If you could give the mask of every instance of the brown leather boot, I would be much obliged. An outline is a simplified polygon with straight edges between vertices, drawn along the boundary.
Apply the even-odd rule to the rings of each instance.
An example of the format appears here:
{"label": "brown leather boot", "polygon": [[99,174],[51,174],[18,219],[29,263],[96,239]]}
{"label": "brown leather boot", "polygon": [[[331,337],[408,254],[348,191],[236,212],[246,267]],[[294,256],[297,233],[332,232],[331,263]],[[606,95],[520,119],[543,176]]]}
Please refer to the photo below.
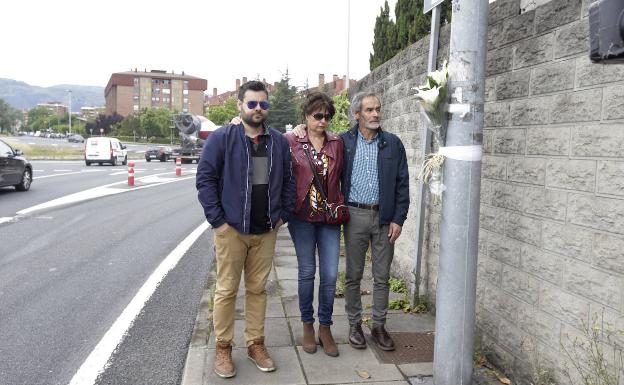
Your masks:
{"label": "brown leather boot", "polygon": [[371,331],[371,336],[373,340],[377,345],[381,349],[385,351],[390,351],[395,350],[395,345],[392,339],[386,330],[384,325],[383,324],[379,325],[374,325]]}
{"label": "brown leather boot", "polygon": [[230,378],[235,376],[236,372],[231,353],[233,348],[229,342],[216,341],[216,349],[214,363],[214,371],[219,377],[224,378]]}
{"label": "brown leather boot", "polygon": [[316,352],[317,348],[315,337],[315,332],[314,328],[313,323],[309,323],[303,322],[303,335],[302,346],[303,350],[307,353],[312,354]]}
{"label": "brown leather boot", "polygon": [[275,370],[275,365],[273,361],[270,357],[266,348],[264,344],[264,337],[261,337],[253,341],[253,342],[248,348],[248,358],[254,362],[259,370],[266,372],[271,372]]}
{"label": "brown leather boot", "polygon": [[320,325],[319,328],[319,343],[323,348],[326,355],[333,357],[337,357],[339,354],[337,346],[333,338],[331,331],[330,326]]}

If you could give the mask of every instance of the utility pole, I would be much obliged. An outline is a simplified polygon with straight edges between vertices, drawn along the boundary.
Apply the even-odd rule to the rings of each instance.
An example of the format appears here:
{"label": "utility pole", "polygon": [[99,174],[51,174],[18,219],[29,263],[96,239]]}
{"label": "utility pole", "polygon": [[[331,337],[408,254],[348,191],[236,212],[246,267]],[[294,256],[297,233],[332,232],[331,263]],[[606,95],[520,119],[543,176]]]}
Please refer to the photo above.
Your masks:
{"label": "utility pole", "polygon": [[69,119],[69,125],[68,123],[69,130],[70,135],[71,133],[71,113],[72,105],[71,107],[72,99],[72,91],[70,90],[68,90],[69,94],[69,111],[68,109],[69,115],[68,113]]}
{"label": "utility pole", "polygon": [[449,121],[444,152],[446,156],[443,173],[446,189],[443,194],[440,233],[440,250],[436,305],[436,332],[434,356],[434,384],[439,385],[467,385],[471,383],[473,364],[478,240],[482,143],[487,32],[488,0],[452,0],[452,19],[449,63]]}
{"label": "utility pole", "polygon": [[346,82],[344,86],[344,90],[348,90],[350,85],[349,63],[350,51],[350,0],[347,0],[347,47],[346,76]]}

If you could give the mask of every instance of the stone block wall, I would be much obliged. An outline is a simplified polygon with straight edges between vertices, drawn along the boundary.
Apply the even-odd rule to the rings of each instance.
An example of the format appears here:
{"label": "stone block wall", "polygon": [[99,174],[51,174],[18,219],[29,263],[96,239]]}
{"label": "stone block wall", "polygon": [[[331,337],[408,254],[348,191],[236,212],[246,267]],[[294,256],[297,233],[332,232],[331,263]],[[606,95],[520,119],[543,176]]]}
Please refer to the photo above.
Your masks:
{"label": "stone block wall", "polygon": [[[594,64],[588,60],[588,30],[587,9],[591,0],[562,0],[540,1],[532,6],[523,0],[498,0],[490,4],[481,196],[477,309],[477,323],[482,346],[497,363],[518,379],[526,379],[537,362],[562,383],[567,383],[563,374],[565,359],[560,346],[581,333],[582,326],[598,319],[614,330],[624,330],[624,64]],[[381,94],[384,117],[382,127],[400,136],[406,146],[410,170],[412,203],[404,232],[397,245],[393,274],[411,281],[415,255],[416,207],[419,190],[415,179],[420,163],[420,137],[422,127],[411,88],[423,83],[428,52],[428,37],[405,50],[360,81],[356,90],[371,90]],[[428,204],[421,291],[433,302],[435,298],[439,237],[440,207]],[[440,62],[448,56],[450,27],[441,32]]]}

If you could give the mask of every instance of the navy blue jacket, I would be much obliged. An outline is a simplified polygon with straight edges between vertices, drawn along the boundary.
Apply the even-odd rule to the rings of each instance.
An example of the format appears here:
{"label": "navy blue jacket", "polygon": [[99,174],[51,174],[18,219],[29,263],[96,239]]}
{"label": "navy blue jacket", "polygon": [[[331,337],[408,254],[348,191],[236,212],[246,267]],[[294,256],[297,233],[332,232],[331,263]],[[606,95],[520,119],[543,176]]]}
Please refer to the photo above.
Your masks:
{"label": "navy blue jacket", "polygon": [[[378,131],[380,136],[378,142],[379,150],[377,160],[379,187],[379,213],[380,225],[386,225],[392,222],[402,226],[407,216],[410,201],[409,192],[409,176],[405,149],[401,141],[396,135],[380,130]],[[344,164],[342,185],[345,202],[349,202],[349,195],[355,154],[357,146],[357,139],[359,124],[357,124],[351,129],[341,134],[344,144]]]}
{"label": "navy blue jacket", "polygon": [[[243,124],[236,125],[226,125],[214,131],[205,142],[197,169],[196,186],[200,203],[203,207],[206,219],[215,228],[227,223],[241,233],[250,234],[251,197],[253,168],[248,141],[245,135]],[[272,128],[265,128],[269,134],[267,141],[267,151],[269,159],[269,216],[272,229],[281,218],[285,224],[288,220],[293,210],[295,199],[295,178],[292,172],[290,149],[287,141],[280,132]]]}

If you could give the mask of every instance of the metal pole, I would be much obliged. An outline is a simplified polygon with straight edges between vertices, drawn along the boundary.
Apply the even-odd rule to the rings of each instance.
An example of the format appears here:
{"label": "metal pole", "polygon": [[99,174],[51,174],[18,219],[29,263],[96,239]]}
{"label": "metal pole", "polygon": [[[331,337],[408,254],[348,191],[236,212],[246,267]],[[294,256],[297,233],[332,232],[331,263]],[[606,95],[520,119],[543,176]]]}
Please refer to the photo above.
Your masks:
{"label": "metal pole", "polygon": [[[424,228],[426,204],[426,185],[420,181],[419,186],[419,192],[417,208],[417,212],[418,226],[416,230],[416,240],[414,268],[412,273],[413,279],[411,290],[412,295],[411,302],[411,306],[414,307],[419,303],[420,297],[421,268],[422,254],[422,249],[424,234]],[[430,73],[436,70],[440,22],[441,4],[433,8],[432,13],[428,65],[428,72]],[[421,137],[421,158],[423,162],[430,151],[431,133],[427,126],[423,125]]]}
{"label": "metal pole", "polygon": [[349,71],[349,67],[350,45],[350,0],[347,0],[348,5],[347,16],[347,52],[346,73],[346,82],[344,87],[345,91],[349,89],[350,78]]}
{"label": "metal pole", "polygon": [[71,106],[72,100],[72,91],[70,90],[68,90],[69,94],[69,115],[68,113],[69,119],[69,132],[71,135],[71,112],[72,104]]}
{"label": "metal pole", "polygon": [[487,31],[488,0],[453,0],[453,8],[449,64],[449,121],[446,142],[447,157],[444,164],[443,179],[446,189],[443,194],[440,233],[440,251],[436,306],[436,333],[434,353],[434,384],[439,385],[462,385],[471,383],[473,364],[477,265],[477,250],[479,223],[479,207],[483,116]]}

